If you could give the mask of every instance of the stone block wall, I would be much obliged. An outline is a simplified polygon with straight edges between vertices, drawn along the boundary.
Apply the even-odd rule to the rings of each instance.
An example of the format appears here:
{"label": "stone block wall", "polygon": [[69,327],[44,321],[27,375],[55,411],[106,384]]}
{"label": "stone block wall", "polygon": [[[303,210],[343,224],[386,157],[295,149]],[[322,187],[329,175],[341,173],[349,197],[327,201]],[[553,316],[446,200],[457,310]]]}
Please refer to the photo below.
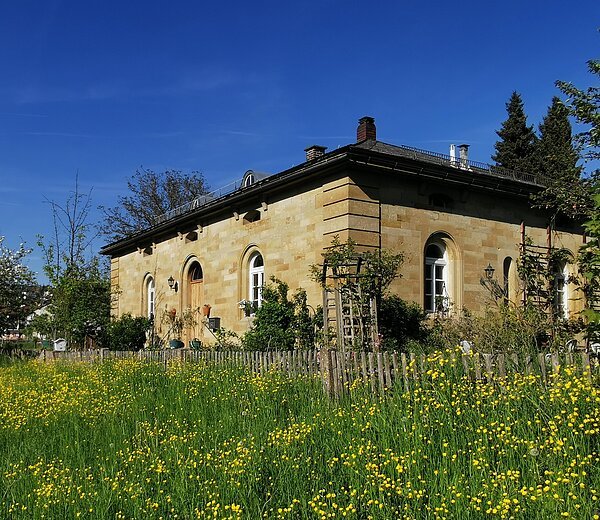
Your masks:
{"label": "stone block wall", "polygon": [[[184,309],[189,301],[187,270],[192,261],[199,261],[203,272],[202,301],[211,305],[211,315],[221,317],[221,326],[242,334],[250,324],[238,307],[238,301],[248,298],[248,260],[253,251],[260,251],[264,260],[265,280],[274,275],[289,284],[291,292],[300,287],[307,290],[309,304],[315,307],[322,302],[321,288],[309,277],[309,265],[321,263],[321,254],[337,234],[343,242],[350,236],[362,248],[382,248],[406,254],[401,277],[393,283],[391,290],[403,298],[423,305],[425,246],[431,237],[440,236],[448,246],[451,271],[449,290],[454,308],[480,311],[488,300],[488,294],[479,282],[488,263],[495,269],[496,280],[502,281],[505,258],[517,263],[523,221],[529,236],[540,245],[546,244],[546,223],[543,216],[530,208],[526,196],[509,196],[501,190],[495,192],[470,190],[466,187],[424,182],[415,177],[354,171],[334,175],[293,189],[270,200],[254,199],[210,221],[198,221],[196,231],[174,229],[170,237],[111,260],[111,280],[117,297],[113,311],[118,315],[128,312],[137,315],[146,314],[145,281],[149,275],[155,279],[157,324],[164,309]],[[554,245],[575,253],[582,242],[581,234],[561,232],[553,236]],[[512,296],[518,298],[515,263],[511,273]],[[569,306],[572,311],[578,310],[581,304],[571,292]],[[178,291],[171,290],[166,282],[171,275],[178,283]],[[204,330],[192,333],[210,342],[212,337]]]}

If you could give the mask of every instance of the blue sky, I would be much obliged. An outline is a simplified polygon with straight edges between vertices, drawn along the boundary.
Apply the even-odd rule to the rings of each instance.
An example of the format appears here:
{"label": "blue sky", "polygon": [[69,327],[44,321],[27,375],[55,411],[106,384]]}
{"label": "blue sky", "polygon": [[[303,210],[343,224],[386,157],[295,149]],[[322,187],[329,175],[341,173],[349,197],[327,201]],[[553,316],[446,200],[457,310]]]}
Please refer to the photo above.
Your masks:
{"label": "blue sky", "polygon": [[[64,202],[78,175],[82,191],[92,190],[93,205],[115,205],[117,196],[125,194],[126,180],[139,166],[156,170],[169,168],[201,171],[214,189],[241,177],[247,169],[276,172],[304,161],[304,147],[316,143],[332,148],[353,142],[358,119],[365,114],[375,117],[379,140],[447,153],[449,143],[470,143],[470,158],[489,163],[499,126],[506,116],[505,104],[514,89],[522,94],[530,124],[538,125],[557,90],[553,83],[560,78],[585,88],[593,82],[584,62],[600,56],[600,1],[580,0],[575,3],[553,1],[453,2],[379,1],[223,2],[30,1],[14,2],[1,2],[0,22],[0,232],[14,248],[22,239],[34,248],[37,234],[52,234],[50,206],[44,200]],[[34,270],[41,271],[41,255],[36,247],[28,261]]]}

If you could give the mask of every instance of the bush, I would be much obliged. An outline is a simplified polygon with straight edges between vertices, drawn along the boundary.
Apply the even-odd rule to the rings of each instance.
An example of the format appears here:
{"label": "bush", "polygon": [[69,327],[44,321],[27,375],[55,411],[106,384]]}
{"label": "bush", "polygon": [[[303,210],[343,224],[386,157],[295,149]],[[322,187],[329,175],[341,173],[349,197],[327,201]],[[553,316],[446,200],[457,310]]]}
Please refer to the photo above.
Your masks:
{"label": "bush", "polygon": [[106,346],[111,350],[118,350],[137,351],[144,348],[147,333],[151,327],[150,321],[144,317],[134,317],[130,314],[125,314],[120,317],[111,321],[108,328],[105,340]]}
{"label": "bush", "polygon": [[434,321],[429,337],[422,347],[427,351],[451,348],[456,348],[461,340],[468,340],[473,346],[475,351],[481,353],[523,353],[532,354],[562,349],[568,339],[581,330],[581,324],[576,321],[565,321],[554,325],[549,317],[541,310],[531,306],[525,307],[501,306],[487,308],[482,316],[474,316],[464,309],[461,316],[453,318],[439,318]]}
{"label": "bush", "polygon": [[378,312],[378,320],[379,332],[382,337],[381,349],[386,350],[390,350],[407,351],[410,343],[426,341],[429,332],[425,324],[427,318],[427,314],[418,304],[411,302],[407,302],[395,295],[389,295],[382,298]]}
{"label": "bush", "polygon": [[271,276],[271,282],[263,287],[263,303],[256,311],[252,329],[245,334],[242,341],[245,350],[259,351],[270,350],[291,350],[295,348],[309,349],[314,347],[315,338],[313,321],[310,316],[306,300],[306,292],[300,288],[289,301],[288,297],[289,285]]}

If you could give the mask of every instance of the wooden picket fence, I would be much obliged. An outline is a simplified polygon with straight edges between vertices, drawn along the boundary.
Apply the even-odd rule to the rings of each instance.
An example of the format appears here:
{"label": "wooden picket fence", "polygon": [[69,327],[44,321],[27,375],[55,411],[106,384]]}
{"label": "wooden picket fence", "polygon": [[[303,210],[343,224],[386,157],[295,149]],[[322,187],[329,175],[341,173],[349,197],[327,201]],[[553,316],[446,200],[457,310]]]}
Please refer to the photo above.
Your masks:
{"label": "wooden picket fence", "polygon": [[[281,351],[260,352],[171,350],[147,351],[111,351],[103,349],[99,350],[64,352],[42,351],[39,359],[45,361],[64,360],[93,362],[114,359],[136,359],[164,363],[166,368],[171,362],[226,364],[246,367],[255,372],[263,374],[272,370],[282,371],[292,376],[304,375],[321,377],[328,393],[335,396],[343,395],[354,383],[363,382],[374,394],[396,386],[407,392],[424,377],[431,375],[431,371],[439,369],[439,361],[422,355],[388,352],[339,352],[335,350]],[[583,352],[561,354],[556,353],[548,354],[541,353],[536,356],[511,354],[452,354],[449,366],[457,375],[467,377],[475,381],[493,381],[515,373],[538,375],[545,385],[553,374],[567,367],[590,378],[599,371],[598,358]]]}

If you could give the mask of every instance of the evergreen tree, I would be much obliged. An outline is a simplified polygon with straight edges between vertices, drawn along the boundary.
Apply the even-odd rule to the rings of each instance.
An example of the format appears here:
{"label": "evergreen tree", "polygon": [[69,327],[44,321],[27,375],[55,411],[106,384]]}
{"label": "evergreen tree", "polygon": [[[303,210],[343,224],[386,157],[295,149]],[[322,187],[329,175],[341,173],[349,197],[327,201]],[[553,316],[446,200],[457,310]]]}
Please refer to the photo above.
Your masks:
{"label": "evergreen tree", "polygon": [[525,114],[522,100],[520,95],[516,91],[512,93],[509,101],[506,105],[508,117],[503,123],[501,128],[497,133],[500,138],[495,145],[496,153],[492,158],[499,166],[513,170],[526,172],[534,170],[534,159],[537,139],[532,126],[527,126],[527,119]]}
{"label": "evergreen tree", "polygon": [[590,205],[589,195],[581,180],[581,167],[577,165],[579,155],[573,146],[572,128],[568,118],[569,110],[558,97],[554,97],[546,115],[539,127],[540,134],[535,155],[536,171],[545,177],[546,189],[533,197],[534,205],[551,211],[554,216],[559,212],[574,218],[580,217],[586,214]]}

